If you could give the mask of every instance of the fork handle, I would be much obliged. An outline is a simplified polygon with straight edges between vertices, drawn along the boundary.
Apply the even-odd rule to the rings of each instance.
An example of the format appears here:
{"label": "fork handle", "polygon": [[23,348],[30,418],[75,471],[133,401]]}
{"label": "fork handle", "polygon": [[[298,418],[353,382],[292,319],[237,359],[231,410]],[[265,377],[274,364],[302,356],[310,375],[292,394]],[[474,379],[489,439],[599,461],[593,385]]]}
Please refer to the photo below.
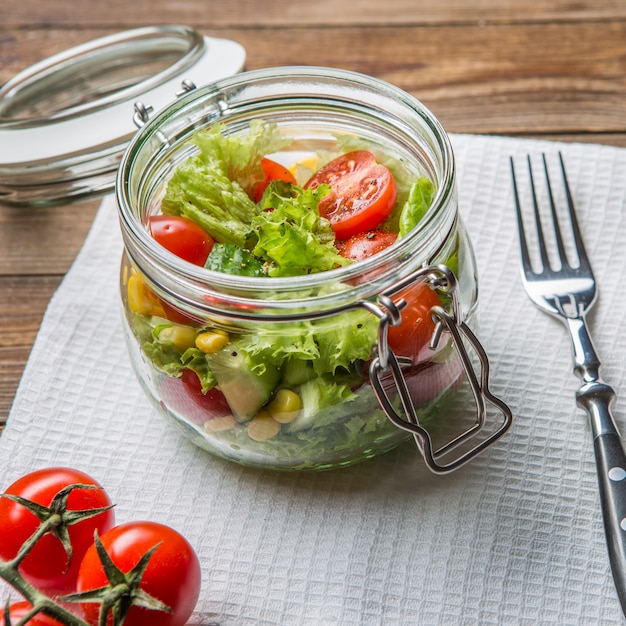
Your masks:
{"label": "fork handle", "polygon": [[612,572],[618,597],[624,614],[626,615],[626,456],[620,435],[611,412],[611,407],[616,395],[613,388],[602,381],[599,375],[600,362],[587,327],[584,317],[568,318],[567,323],[572,336],[575,366],[574,370],[583,382],[576,394],[576,402],[589,416],[593,439],[600,496],[605,533]]}
{"label": "fork handle", "polygon": [[597,470],[605,533],[612,573],[618,597],[624,614],[626,614],[626,458],[619,434],[602,434],[595,438],[594,443]]}

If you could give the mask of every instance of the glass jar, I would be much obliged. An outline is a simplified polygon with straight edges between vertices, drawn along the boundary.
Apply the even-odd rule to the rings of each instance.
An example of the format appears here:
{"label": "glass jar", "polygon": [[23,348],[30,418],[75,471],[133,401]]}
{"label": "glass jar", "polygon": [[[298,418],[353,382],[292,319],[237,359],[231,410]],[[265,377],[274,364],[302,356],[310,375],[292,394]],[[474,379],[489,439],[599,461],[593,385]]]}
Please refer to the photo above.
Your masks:
{"label": "glass jar", "polygon": [[[477,298],[476,266],[470,242],[458,214],[454,159],[449,140],[439,122],[419,101],[391,85],[359,74],[324,68],[277,68],[243,73],[186,93],[144,123],[128,147],[120,164],[116,189],[125,251],[121,268],[121,289],[127,345],[136,374],[158,410],[177,424],[199,446],[226,459],[252,466],[282,469],[327,469],[349,465],[388,451],[413,435],[432,470],[445,471],[456,468],[486,443],[450,463],[438,465],[426,427],[445,419],[444,407],[457,393],[467,368],[463,344],[476,320]],[[357,263],[305,276],[271,277],[234,276],[195,266],[170,253],[150,236],[147,219],[158,212],[167,184],[177,166],[198,151],[191,140],[195,132],[220,122],[226,134],[247,132],[253,119],[273,124],[293,142],[281,152],[281,158],[301,163],[302,155],[330,153],[355,139],[385,162],[393,162],[406,179],[429,178],[435,189],[431,206],[415,228],[385,250]],[[488,441],[509,428],[506,406],[504,423]],[[461,438],[474,437],[475,424]]]}

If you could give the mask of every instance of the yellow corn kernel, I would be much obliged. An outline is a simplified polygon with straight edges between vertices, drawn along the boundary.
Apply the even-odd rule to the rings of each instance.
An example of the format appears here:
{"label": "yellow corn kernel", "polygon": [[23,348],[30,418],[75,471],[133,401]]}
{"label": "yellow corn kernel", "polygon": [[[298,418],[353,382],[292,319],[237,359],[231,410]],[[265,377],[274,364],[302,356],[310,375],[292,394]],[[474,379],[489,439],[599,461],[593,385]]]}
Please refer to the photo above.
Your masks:
{"label": "yellow corn kernel", "polygon": [[280,432],[281,425],[265,410],[261,410],[248,424],[247,429],[248,436],[252,439],[259,442],[266,441],[273,438]]}
{"label": "yellow corn kernel", "polygon": [[159,334],[159,340],[164,341],[171,341],[181,353],[195,345],[196,333],[195,329],[189,326],[177,325],[173,325],[162,329]]}
{"label": "yellow corn kernel", "polygon": [[128,278],[127,291],[127,295],[129,308],[135,313],[142,315],[152,315],[157,302],[155,297],[139,276],[133,274]]}
{"label": "yellow corn kernel", "polygon": [[275,397],[266,409],[272,417],[279,423],[284,424],[292,422],[297,416],[302,406],[301,400],[298,394],[289,389],[285,388],[278,390]]}
{"label": "yellow corn kernel", "polygon": [[213,330],[200,333],[195,340],[195,346],[204,353],[212,353],[217,352],[223,348],[229,341],[229,337],[227,333],[221,330]]}
{"label": "yellow corn kernel", "polygon": [[221,432],[233,429],[235,427],[236,423],[234,416],[230,415],[215,417],[206,421],[203,426],[205,431],[210,434],[211,433]]}

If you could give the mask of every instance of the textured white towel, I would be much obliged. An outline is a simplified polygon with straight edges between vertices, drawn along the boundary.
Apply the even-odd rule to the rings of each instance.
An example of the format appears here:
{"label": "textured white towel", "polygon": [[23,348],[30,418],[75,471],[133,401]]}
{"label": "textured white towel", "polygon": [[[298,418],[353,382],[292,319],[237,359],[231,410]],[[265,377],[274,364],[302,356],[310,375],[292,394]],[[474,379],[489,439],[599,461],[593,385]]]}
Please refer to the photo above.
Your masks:
{"label": "textured white towel", "polygon": [[[481,338],[491,358],[494,390],[512,406],[515,422],[509,433],[472,464],[447,477],[430,476],[412,444],[357,467],[326,473],[280,473],[247,469],[217,459],[195,448],[153,410],[132,374],[122,337],[118,296],[118,268],[121,245],[113,199],[105,199],[81,253],[51,302],[22,379],[4,434],[0,438],[1,489],[28,470],[51,465],[76,466],[102,482],[115,502],[118,522],[144,518],[163,522],[180,530],[199,551],[204,583],[192,624],[318,626],[322,625],[619,624],[623,621],[611,578],[601,522],[590,433],[584,414],[575,407],[574,394],[579,382],[573,375],[566,329],[531,306],[521,287],[508,155],[516,155],[522,167],[524,153],[563,152],[588,249],[602,293],[591,320],[605,379],[626,397],[626,292],[626,150],[594,145],[553,143],[505,138],[455,135],[461,212],[474,243],[480,275]],[[623,403],[616,403],[617,421],[626,433]],[[9,593],[2,585],[0,600]]]}

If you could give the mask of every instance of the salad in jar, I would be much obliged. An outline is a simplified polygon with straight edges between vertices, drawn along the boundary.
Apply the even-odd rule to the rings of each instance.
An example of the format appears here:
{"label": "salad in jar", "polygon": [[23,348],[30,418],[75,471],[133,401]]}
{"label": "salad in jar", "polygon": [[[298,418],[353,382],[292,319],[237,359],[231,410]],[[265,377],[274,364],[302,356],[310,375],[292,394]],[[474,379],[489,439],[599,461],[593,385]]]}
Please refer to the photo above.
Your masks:
{"label": "salad in jar", "polygon": [[[378,341],[379,319],[367,309],[354,307],[329,315],[312,313],[293,320],[246,321],[245,306],[240,319],[197,312],[156,288],[126,257],[122,266],[123,302],[135,367],[148,368],[150,395],[201,447],[228,459],[255,466],[295,469],[323,469],[352,464],[395,447],[409,436],[390,422],[378,402],[369,378],[369,365]],[[306,300],[339,294],[373,278],[367,274],[348,280],[332,279],[308,288],[309,277],[359,263],[388,250],[419,226],[431,206],[436,188],[430,178],[363,137],[340,133],[321,141],[302,141],[270,122],[255,118],[245,131],[233,132],[222,122],[194,132],[195,151],[176,167],[144,222],[155,241],[181,260],[206,269],[208,286],[214,274],[276,280],[276,287],[263,293],[266,302],[294,297],[280,290],[281,277],[301,277],[300,297]],[[422,425],[439,413],[440,406],[459,384],[463,370],[452,344],[443,340],[435,350],[429,345],[435,328],[429,312],[446,298],[425,282],[416,282],[399,294],[406,303],[399,326],[389,326],[386,339],[391,350],[405,359],[404,374]],[[438,260],[456,271],[459,264],[460,236],[451,238]]]}

